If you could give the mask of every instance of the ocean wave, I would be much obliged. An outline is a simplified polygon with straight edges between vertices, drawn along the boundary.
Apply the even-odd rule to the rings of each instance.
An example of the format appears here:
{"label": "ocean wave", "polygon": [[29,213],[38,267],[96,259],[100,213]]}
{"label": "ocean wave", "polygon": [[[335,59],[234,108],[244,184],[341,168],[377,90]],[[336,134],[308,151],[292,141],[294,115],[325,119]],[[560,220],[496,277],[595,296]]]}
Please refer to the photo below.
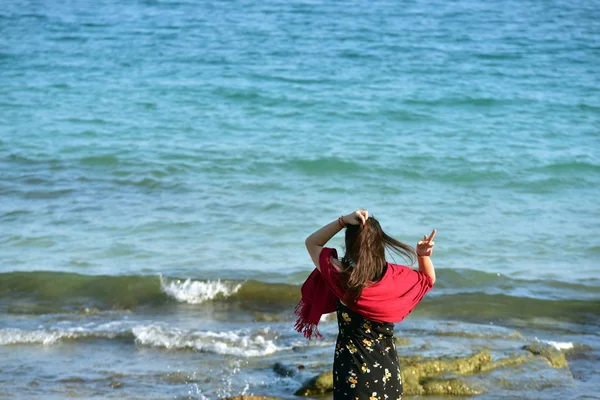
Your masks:
{"label": "ocean wave", "polygon": [[236,294],[243,285],[243,282],[224,281],[216,280],[169,279],[162,276],[125,276],[85,275],[74,273],[42,271],[0,273],[0,299],[4,297],[34,299],[40,302],[50,302],[60,310],[60,306],[74,307],[94,307],[118,309],[126,309],[141,305],[159,305],[172,300],[179,302],[191,304],[200,304],[207,301],[225,298]]}
{"label": "ocean wave", "polygon": [[287,348],[277,346],[272,339],[268,339],[264,337],[268,330],[253,334],[233,331],[213,332],[209,331],[189,331],[156,325],[133,327],[136,344],[169,349],[190,349],[205,352],[246,357],[254,357],[268,355]]}
{"label": "ocean wave", "polygon": [[335,157],[321,157],[314,159],[298,159],[289,161],[286,166],[288,166],[310,176],[318,175],[321,176],[339,173],[357,173],[366,168],[359,163]]}
{"label": "ocean wave", "polygon": [[13,328],[7,328],[5,329],[0,329],[0,345],[27,344],[45,344],[45,345],[54,343],[63,338],[73,338],[77,335],[69,332],[51,331],[41,330],[29,331]]}
{"label": "ocean wave", "polygon": [[579,174],[578,177],[585,174],[594,174],[600,172],[600,165],[591,162],[577,161],[572,161],[570,162],[559,162],[553,163],[539,167],[531,168],[531,172],[540,173],[545,173],[543,172],[551,173],[554,175],[564,173],[575,173]]}
{"label": "ocean wave", "polygon": [[7,156],[6,158],[6,162],[18,164],[22,167],[33,166],[45,165],[49,167],[62,165],[63,161],[62,159],[46,154],[37,154],[36,157],[28,155],[14,153]]}
{"label": "ocean wave", "polygon": [[184,281],[178,280],[169,281],[161,276],[160,277],[161,290],[169,296],[180,302],[191,304],[199,304],[209,300],[212,300],[218,297],[228,297],[238,292],[242,285],[241,283],[235,283],[216,281],[195,281],[188,279]]}
{"label": "ocean wave", "polygon": [[421,315],[437,318],[454,319],[464,321],[527,321],[532,322],[544,320],[565,322],[588,325],[600,325],[600,300],[579,300],[569,299],[555,300],[497,294],[488,294],[480,292],[472,293],[458,293],[426,296],[415,312]]}
{"label": "ocean wave", "polygon": [[86,330],[82,328],[62,329],[48,329],[26,330],[15,328],[5,328],[0,330],[0,346],[10,345],[31,344],[51,345],[63,340],[75,340],[99,338],[110,339],[121,337],[128,336],[128,332],[92,331]]}
{"label": "ocean wave", "polygon": [[[262,313],[284,313],[290,310],[300,298],[300,284],[269,282],[254,280],[226,280],[182,279],[160,276],[147,276],[131,275],[125,276],[85,275],[73,273],[37,271],[26,272],[0,273],[0,307],[18,314],[21,308],[31,314],[31,307],[13,307],[19,304],[35,304],[40,313],[54,312],[71,313],[88,308],[103,310],[131,309],[138,306],[161,307],[169,303],[183,303],[196,306],[200,313],[206,304],[218,302],[232,312],[258,311]],[[589,284],[560,282],[555,280],[525,281],[498,274],[467,270],[455,271],[440,269],[438,282],[433,290],[416,309],[417,314],[464,320],[490,320],[510,318],[521,318],[525,320],[547,318],[579,323],[600,323],[600,301],[597,282],[591,280]]]}
{"label": "ocean wave", "polygon": [[87,307],[92,307],[116,309],[127,309],[143,304],[148,305],[165,303],[169,297],[161,290],[159,277],[151,276],[123,276],[85,275],[76,273],[45,271],[35,271],[31,272],[13,272],[0,274],[0,298],[23,299],[32,300],[42,304],[51,304],[57,308],[64,307],[65,311]]}
{"label": "ocean wave", "polygon": [[[117,179],[111,180],[111,183],[116,185],[119,187],[125,187],[130,186],[145,189],[151,190],[155,189],[168,190],[177,189],[181,190],[185,189],[184,185],[179,182],[166,179],[157,178],[153,176],[149,177],[145,177],[141,177],[135,178]],[[157,170],[153,170],[151,174],[155,175],[159,175],[162,173]]]}
{"label": "ocean wave", "polygon": [[49,346],[66,341],[75,341],[87,339],[126,339],[138,345],[162,348],[168,350],[191,350],[244,357],[253,357],[269,355],[292,347],[279,346],[275,342],[277,336],[267,328],[254,331],[219,331],[219,332],[183,329],[167,326],[161,323],[138,323],[130,321],[116,321],[97,325],[91,324],[77,325],[69,327],[61,327],[57,326],[40,329],[29,330],[16,328],[8,328],[0,329],[0,346],[19,345],[40,345]]}

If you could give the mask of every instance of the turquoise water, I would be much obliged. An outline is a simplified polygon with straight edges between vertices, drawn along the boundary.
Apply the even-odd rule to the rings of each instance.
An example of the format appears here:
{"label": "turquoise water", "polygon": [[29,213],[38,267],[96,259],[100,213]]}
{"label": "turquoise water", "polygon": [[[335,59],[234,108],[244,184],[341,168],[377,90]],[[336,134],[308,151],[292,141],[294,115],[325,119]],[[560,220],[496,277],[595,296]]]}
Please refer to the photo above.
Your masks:
{"label": "turquoise water", "polygon": [[[446,319],[462,324],[496,324],[533,338],[590,345],[592,371],[599,366],[598,339],[600,288],[600,210],[597,199],[600,195],[600,9],[594,2],[445,2],[422,0],[405,2],[233,1],[221,2],[153,1],[41,2],[14,0],[0,9],[0,341],[2,351],[44,366],[44,351],[66,345],[73,353],[87,349],[100,360],[107,351],[118,365],[123,347],[141,360],[163,358],[147,376],[157,376],[156,385],[135,380],[125,385],[126,398],[154,386],[158,396],[210,397],[251,391],[285,396],[300,384],[298,380],[284,381],[279,392],[266,384],[274,378],[255,365],[292,357],[285,350],[304,343],[290,331],[293,294],[312,266],[302,244],[305,237],[320,226],[359,207],[369,208],[389,233],[410,244],[437,227],[435,262],[440,270],[436,289],[415,314],[427,324]],[[84,397],[107,396],[109,392],[88,392],[67,379],[70,358],[54,354],[66,368],[53,380],[41,369],[15,382],[10,372],[0,371],[7,392],[56,390],[59,399],[67,388]],[[185,374],[206,374],[224,364],[240,379],[200,384],[192,378],[164,387],[159,384],[177,361],[199,357],[208,364]],[[593,377],[575,374],[565,385],[591,397]],[[98,369],[80,360],[90,373],[77,379],[98,383]],[[436,354],[465,349],[451,341]],[[131,371],[114,367],[107,375],[128,376]],[[178,360],[172,349],[194,349]],[[323,345],[319,357],[329,359],[332,349]],[[515,395],[535,399],[536,390]],[[489,396],[503,396],[503,389],[494,388]],[[137,375],[142,366],[130,366]]]}

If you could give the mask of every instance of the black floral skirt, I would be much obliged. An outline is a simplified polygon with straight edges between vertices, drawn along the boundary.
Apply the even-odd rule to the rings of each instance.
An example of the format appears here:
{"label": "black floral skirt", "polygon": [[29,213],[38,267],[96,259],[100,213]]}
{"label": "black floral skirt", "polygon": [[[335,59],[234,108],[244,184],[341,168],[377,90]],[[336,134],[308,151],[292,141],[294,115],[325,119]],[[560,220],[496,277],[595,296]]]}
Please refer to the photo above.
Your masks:
{"label": "black floral skirt", "polygon": [[338,301],[337,314],[339,331],[336,344],[333,369],[334,395],[334,400],[398,400],[402,398],[403,390],[400,371],[394,339],[394,324],[371,321],[354,312]]}

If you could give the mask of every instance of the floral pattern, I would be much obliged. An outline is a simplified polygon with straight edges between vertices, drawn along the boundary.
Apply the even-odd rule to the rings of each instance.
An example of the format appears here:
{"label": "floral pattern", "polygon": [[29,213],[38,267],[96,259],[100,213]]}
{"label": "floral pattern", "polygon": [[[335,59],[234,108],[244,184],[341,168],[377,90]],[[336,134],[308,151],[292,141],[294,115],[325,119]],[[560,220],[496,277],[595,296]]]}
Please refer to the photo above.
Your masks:
{"label": "floral pattern", "polygon": [[339,332],[335,349],[333,373],[334,381],[334,399],[339,400],[353,399],[358,400],[401,400],[403,392],[401,377],[393,335],[394,327],[393,323],[382,323],[368,320],[338,301],[337,311]]}

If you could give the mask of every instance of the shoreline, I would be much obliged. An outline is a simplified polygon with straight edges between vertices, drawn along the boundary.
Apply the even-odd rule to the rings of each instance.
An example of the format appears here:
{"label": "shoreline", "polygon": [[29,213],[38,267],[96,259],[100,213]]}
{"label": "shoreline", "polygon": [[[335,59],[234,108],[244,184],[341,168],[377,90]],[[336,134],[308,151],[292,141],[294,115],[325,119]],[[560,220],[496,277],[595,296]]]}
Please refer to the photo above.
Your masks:
{"label": "shoreline", "polygon": [[[262,323],[260,334],[242,335],[242,331],[216,330],[207,336],[201,336],[202,328],[188,334],[179,328],[166,329],[167,325],[157,325],[129,334],[112,336],[108,334],[58,338],[47,342],[34,341],[0,345],[0,356],[5,357],[7,370],[22,365],[36,366],[37,371],[30,380],[25,373],[16,383],[16,392],[30,393],[34,398],[44,391],[59,393],[69,392],[75,397],[91,397],[91,387],[104,397],[116,394],[125,399],[134,398],[150,389],[152,393],[177,394],[178,399],[219,399],[244,394],[268,396],[284,399],[298,399],[300,394],[326,399],[331,388],[331,365],[337,326],[334,317],[322,322],[324,339],[319,341],[301,339],[293,332],[285,333],[289,323]],[[544,398],[550,389],[562,393],[580,385],[589,386],[594,378],[594,369],[600,362],[598,349],[575,340],[579,334],[569,336],[552,334],[550,339],[567,339],[572,341],[537,340],[530,333],[503,327],[488,327],[457,321],[428,321],[417,317],[397,326],[395,339],[407,395],[421,395],[434,399],[445,396],[485,398],[489,395],[536,399]],[[225,346],[248,346],[245,353],[224,351]],[[325,383],[316,392],[306,384],[311,381]],[[431,326],[436,326],[441,335],[425,334]],[[98,362],[108,365],[99,369]],[[302,386],[310,391],[301,393]],[[127,321],[135,316],[128,313]],[[266,350],[273,345],[273,352]]]}
{"label": "shoreline", "polygon": [[[482,350],[469,355],[458,357],[422,357],[418,356],[404,357],[399,357],[401,368],[404,391],[404,396],[424,396],[428,398],[434,398],[438,396],[464,398],[484,395],[494,391],[492,382],[503,369],[518,368],[526,368],[534,365],[538,368],[545,366],[568,374],[569,365],[566,355],[575,351],[572,349],[560,350],[551,344],[536,342],[522,347],[519,352],[514,352],[503,358],[494,359],[488,350]],[[330,398],[333,388],[333,377],[331,371],[324,371],[305,381],[301,387],[288,395],[323,399]],[[224,397],[220,400],[275,400],[289,397],[272,397],[268,395],[241,395]],[[285,377],[292,376],[296,373],[295,368],[303,369],[304,365],[288,366],[277,363],[272,368],[279,375]]]}
{"label": "shoreline", "polygon": [[[8,279],[0,283],[0,308],[4,327],[0,329],[0,357],[7,358],[7,371],[16,371],[25,366],[31,370],[11,379],[12,391],[28,393],[34,398],[46,390],[57,394],[57,399],[66,396],[89,398],[100,392],[104,397],[116,394],[126,399],[161,393],[162,397],[211,400],[251,393],[298,400],[294,394],[309,381],[330,370],[337,329],[335,313],[325,316],[319,325],[324,339],[308,341],[293,330],[293,307],[299,296],[299,284],[246,280],[199,280],[152,276],[97,276],[56,272],[39,274],[33,273],[4,273]],[[536,299],[484,293],[489,286],[482,286],[483,293],[464,293],[460,280],[455,287],[452,279],[445,279],[437,290],[440,295],[427,297],[408,318],[395,326],[395,335],[408,395],[415,394],[436,398],[440,396],[502,396],[536,400],[546,398],[548,388],[565,393],[572,387],[580,388],[584,393],[593,391],[594,372],[600,365],[600,355],[597,347],[598,299],[585,300],[587,292],[574,299]],[[554,366],[524,347],[536,344],[554,350]],[[589,286],[565,284],[564,295]],[[487,281],[493,275],[473,272]],[[452,310],[452,304],[461,304],[458,310]],[[9,381],[13,375],[9,372],[3,375]],[[546,284],[538,280],[537,287]]]}

